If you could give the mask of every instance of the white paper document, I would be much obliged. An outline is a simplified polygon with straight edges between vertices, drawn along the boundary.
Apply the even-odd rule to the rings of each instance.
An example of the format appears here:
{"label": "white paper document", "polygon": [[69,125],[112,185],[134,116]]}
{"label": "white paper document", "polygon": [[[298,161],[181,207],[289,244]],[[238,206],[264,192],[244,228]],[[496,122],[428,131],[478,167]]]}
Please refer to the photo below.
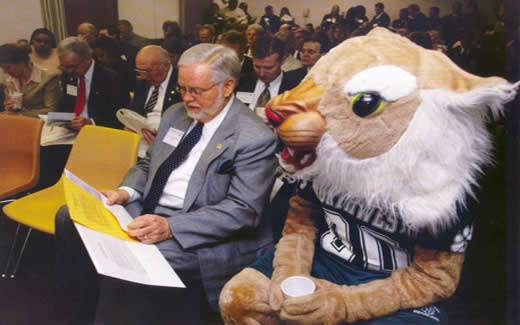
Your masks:
{"label": "white paper document", "polygon": [[73,144],[77,136],[77,132],[58,125],[49,125],[45,124],[42,129],[41,139],[40,144],[41,146],[45,146],[63,144]]}
{"label": "white paper document", "polygon": [[[147,285],[174,287],[185,287],[183,283],[156,246],[122,239],[88,228],[75,222],[76,227],[98,273],[116,278]],[[127,225],[133,220],[124,207],[120,205],[108,206],[104,195],[65,168],[64,172],[66,177],[80,187],[79,191],[84,190],[93,196],[92,201],[101,200],[105,207],[112,212],[123,229],[127,232]],[[74,191],[69,187],[65,186],[65,191]],[[70,205],[68,196],[71,192],[66,192],[67,201]]]}
{"label": "white paper document", "polygon": [[71,120],[75,117],[75,113],[57,112],[49,112],[47,116],[46,123],[47,125],[56,124],[63,124],[70,123]]}
{"label": "white paper document", "polygon": [[186,288],[181,280],[171,267],[155,245],[150,245],[122,240],[90,229],[76,223],[74,223],[98,273],[108,276],[146,285]]}
{"label": "white paper document", "polygon": [[91,194],[99,200],[103,202],[104,206],[112,213],[119,223],[123,230],[128,231],[127,225],[134,220],[122,205],[113,204],[115,205],[107,205],[107,199],[104,195],[75,175],[68,170],[66,168],[64,171],[66,177],[68,178]]}

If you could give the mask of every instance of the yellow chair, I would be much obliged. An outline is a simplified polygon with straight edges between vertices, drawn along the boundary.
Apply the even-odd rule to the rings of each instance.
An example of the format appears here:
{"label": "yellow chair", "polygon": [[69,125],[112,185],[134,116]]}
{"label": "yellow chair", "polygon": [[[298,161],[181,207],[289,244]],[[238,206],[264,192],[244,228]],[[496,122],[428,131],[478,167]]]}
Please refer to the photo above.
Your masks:
{"label": "yellow chair", "polygon": [[[137,152],[140,136],[131,132],[96,126],[85,126],[78,135],[74,143],[65,167],[73,173],[97,189],[113,189],[119,186],[127,172],[136,162]],[[30,228],[20,254],[14,271],[10,277],[14,277],[28,237],[32,228],[51,234],[55,231],[54,223],[55,215],[59,208],[66,204],[63,187],[63,176],[55,185],[19,199],[3,207],[3,212],[11,219]],[[3,277],[7,273],[10,257],[8,261]]]}
{"label": "yellow chair", "polygon": [[37,183],[39,179],[40,149],[40,141],[43,124],[43,120],[12,114],[2,113],[0,116],[0,128],[1,132],[0,141],[0,174],[2,178],[0,182],[0,200],[4,199],[28,190],[34,187]]}

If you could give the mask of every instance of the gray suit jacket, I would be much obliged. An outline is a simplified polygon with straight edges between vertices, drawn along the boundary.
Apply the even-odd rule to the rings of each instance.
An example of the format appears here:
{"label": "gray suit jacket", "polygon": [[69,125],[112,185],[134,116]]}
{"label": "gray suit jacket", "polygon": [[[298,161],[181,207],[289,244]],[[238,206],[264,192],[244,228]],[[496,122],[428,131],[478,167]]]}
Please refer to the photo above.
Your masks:
{"label": "gray suit jacket", "polygon": [[[183,249],[198,256],[202,281],[210,303],[214,308],[218,310],[218,297],[223,286],[231,277],[272,247],[272,230],[270,218],[263,218],[263,213],[273,181],[277,163],[275,157],[277,142],[276,137],[260,119],[240,101],[235,99],[227,114],[203,153],[191,177],[182,209],[175,211],[159,206],[155,209],[155,213],[169,216],[168,219],[173,236]],[[146,157],[130,170],[122,185],[131,187],[146,197],[157,169],[175,148],[162,141],[171,126],[179,130],[186,130],[192,121],[187,115],[182,102],[168,109],[162,117],[155,143],[148,152]],[[136,216],[140,213],[140,202],[133,202],[128,207]],[[169,241],[174,240],[167,240],[159,245],[160,249]]]}

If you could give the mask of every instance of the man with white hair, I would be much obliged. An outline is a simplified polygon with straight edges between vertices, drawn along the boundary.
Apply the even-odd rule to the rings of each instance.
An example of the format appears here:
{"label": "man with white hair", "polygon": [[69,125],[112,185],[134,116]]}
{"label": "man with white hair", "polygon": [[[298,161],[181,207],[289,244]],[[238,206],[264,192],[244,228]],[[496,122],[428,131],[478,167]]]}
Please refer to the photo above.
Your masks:
{"label": "man with white hair", "polygon": [[96,26],[90,23],[86,22],[85,22],[78,25],[77,30],[77,36],[82,39],[88,42],[90,42],[97,38],[98,34],[98,32]]}
{"label": "man with white hair", "polygon": [[[178,90],[184,101],[173,106],[164,113],[155,142],[145,158],[139,161],[128,173],[121,187],[114,191],[105,191],[109,204],[125,204],[128,211],[136,218],[128,226],[129,234],[142,243],[155,244],[187,285],[187,289],[169,289],[165,291],[148,287],[123,295],[119,294],[122,283],[118,283],[117,303],[126,305],[124,313],[115,313],[110,302],[102,301],[99,306],[110,306],[110,311],[103,315],[107,324],[128,324],[127,319],[133,324],[170,324],[173,316],[178,321],[180,313],[188,316],[180,322],[186,324],[198,324],[201,320],[200,304],[206,302],[213,310],[218,311],[218,297],[223,286],[230,278],[273,246],[270,219],[262,217],[274,177],[276,163],[275,154],[277,143],[275,136],[266,125],[232,94],[240,72],[240,64],[233,50],[216,44],[199,44],[186,51],[179,60]],[[97,279],[87,253],[82,246],[66,208],[62,208],[56,217],[56,238],[58,247],[57,270],[65,291],[78,300],[73,307],[77,316],[83,315],[96,300],[95,290]],[[78,255],[85,256],[78,263]],[[152,295],[141,294],[152,290]]]}
{"label": "man with white hair", "polygon": [[120,128],[121,126],[116,117],[116,112],[118,108],[126,105],[121,92],[119,75],[115,72],[95,63],[92,57],[92,51],[86,41],[78,37],[68,37],[60,42],[57,50],[61,68],[63,72],[62,77],[63,97],[59,110],[63,112],[74,112],[75,116],[72,120],[70,126],[71,128],[79,131],[83,126],[93,124],[102,126]]}

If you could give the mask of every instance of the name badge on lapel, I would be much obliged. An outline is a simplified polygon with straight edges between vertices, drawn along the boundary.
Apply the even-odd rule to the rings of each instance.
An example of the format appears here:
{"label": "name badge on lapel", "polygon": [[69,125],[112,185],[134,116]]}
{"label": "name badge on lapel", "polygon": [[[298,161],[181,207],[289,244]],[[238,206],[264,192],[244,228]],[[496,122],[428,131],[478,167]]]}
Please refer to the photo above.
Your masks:
{"label": "name badge on lapel", "polygon": [[66,94],[69,95],[73,96],[77,96],[78,92],[78,90],[76,86],[75,85],[67,84],[66,87]]}
{"label": "name badge on lapel", "polygon": [[180,130],[174,128],[170,128],[167,133],[165,137],[163,138],[163,142],[172,146],[175,147],[178,145],[183,136],[184,132]]}

